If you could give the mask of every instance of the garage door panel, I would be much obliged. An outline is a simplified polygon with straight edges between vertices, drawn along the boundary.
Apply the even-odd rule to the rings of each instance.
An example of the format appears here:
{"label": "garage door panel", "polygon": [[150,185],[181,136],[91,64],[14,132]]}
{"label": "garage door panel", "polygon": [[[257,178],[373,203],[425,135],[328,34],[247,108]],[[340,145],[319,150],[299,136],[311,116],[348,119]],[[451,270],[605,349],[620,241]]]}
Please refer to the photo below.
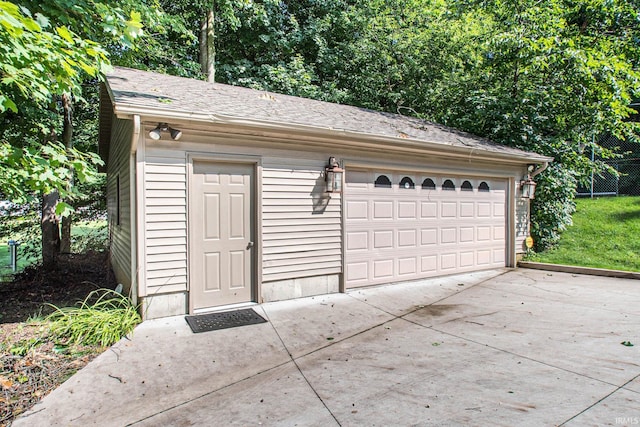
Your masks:
{"label": "garage door panel", "polygon": [[393,219],[393,201],[373,201],[373,220],[386,219]]}
{"label": "garage door panel", "polygon": [[383,259],[381,260],[377,260],[373,261],[373,280],[381,279],[394,278],[394,259]]}
{"label": "garage door panel", "polygon": [[368,220],[368,201],[346,201],[346,208],[347,220]]}
{"label": "garage door panel", "polygon": [[368,262],[364,261],[362,262],[353,262],[347,264],[347,276],[346,278],[347,282],[351,282],[366,281],[369,279],[368,268]]}
{"label": "garage door panel", "polygon": [[415,257],[401,258],[398,259],[398,275],[401,276],[411,275],[412,277],[418,273],[417,266],[417,257],[413,256]]}
{"label": "garage door panel", "polygon": [[[345,194],[346,212],[345,216],[346,242],[345,247],[346,287],[354,287],[381,284],[504,266],[506,225],[505,200],[506,180],[490,180],[444,177],[377,171],[358,172],[355,182],[351,183],[350,173],[348,169]],[[374,180],[383,174],[392,182],[391,187],[375,187]],[[399,182],[406,176],[415,183],[415,188],[399,188]],[[445,179],[452,179],[456,190],[442,190],[441,186]],[[436,189],[427,188],[423,190],[422,185],[426,178],[431,178],[436,185]],[[466,179],[471,183],[472,189],[462,190],[460,186]],[[479,186],[482,181],[485,185],[480,192]]]}
{"label": "garage door panel", "polygon": [[373,231],[373,245],[372,249],[380,249],[393,248],[394,244],[393,243],[393,234],[394,234],[393,230],[383,230],[379,231]]}
{"label": "garage door panel", "polygon": [[474,210],[475,207],[473,202],[460,202],[460,217],[465,218],[473,218],[475,209]]}
{"label": "garage door panel", "polygon": [[487,241],[491,240],[491,226],[480,226],[478,227],[477,228],[477,240],[480,241]]}
{"label": "garage door panel", "polygon": [[456,218],[457,216],[457,202],[441,202],[441,217],[444,218]]}
{"label": "garage door panel", "polygon": [[347,232],[346,250],[349,251],[365,250],[369,249],[368,240],[368,231],[357,231],[359,232],[354,231],[354,232]]}
{"label": "garage door panel", "polygon": [[460,267],[463,268],[467,267],[471,267],[475,264],[474,257],[474,252],[472,251],[468,251],[466,252],[461,252],[460,255]]}
{"label": "garage door panel", "polygon": [[438,233],[436,228],[429,228],[427,229],[422,229],[421,232],[421,245],[423,246],[427,246],[436,245],[437,243],[437,235]]}
{"label": "garage door panel", "polygon": [[477,216],[481,218],[486,218],[491,217],[491,203],[487,202],[478,202],[477,205]]}
{"label": "garage door panel", "polygon": [[421,256],[421,273],[433,273],[437,271],[437,255],[429,255],[425,256]]}
{"label": "garage door panel", "polygon": [[441,237],[440,242],[443,244],[453,243],[457,243],[457,229],[455,228],[442,228],[441,231]]}
{"label": "garage door panel", "polygon": [[422,202],[421,205],[421,218],[426,219],[433,218],[437,218],[437,214],[438,208],[437,202]]}
{"label": "garage door panel", "polygon": [[492,251],[490,250],[480,250],[476,252],[477,256],[477,261],[476,259],[477,264],[483,266],[488,265],[492,263]]}
{"label": "garage door panel", "polygon": [[460,241],[461,243],[472,242],[474,241],[474,227],[460,227]]}
{"label": "garage door panel", "polygon": [[417,219],[417,201],[398,201],[398,219]]}
{"label": "garage door panel", "polygon": [[409,229],[407,230],[398,230],[398,247],[417,247],[417,229]]}
{"label": "garage door panel", "polygon": [[441,266],[442,270],[448,270],[455,269],[457,266],[457,253],[446,253],[441,255]]}

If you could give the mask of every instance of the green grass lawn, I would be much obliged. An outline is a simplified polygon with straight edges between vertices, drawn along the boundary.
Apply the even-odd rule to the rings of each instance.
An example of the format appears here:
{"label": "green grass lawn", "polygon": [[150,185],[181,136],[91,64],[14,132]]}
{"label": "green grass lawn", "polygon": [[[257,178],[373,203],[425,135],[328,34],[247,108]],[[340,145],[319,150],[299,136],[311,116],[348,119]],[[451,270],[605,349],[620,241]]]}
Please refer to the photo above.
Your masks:
{"label": "green grass lawn", "polygon": [[577,199],[577,209],[573,217],[573,224],[562,235],[559,245],[555,248],[541,253],[528,256],[525,260],[548,263],[601,268],[630,271],[640,271],[640,197],[624,197],[584,198]]}

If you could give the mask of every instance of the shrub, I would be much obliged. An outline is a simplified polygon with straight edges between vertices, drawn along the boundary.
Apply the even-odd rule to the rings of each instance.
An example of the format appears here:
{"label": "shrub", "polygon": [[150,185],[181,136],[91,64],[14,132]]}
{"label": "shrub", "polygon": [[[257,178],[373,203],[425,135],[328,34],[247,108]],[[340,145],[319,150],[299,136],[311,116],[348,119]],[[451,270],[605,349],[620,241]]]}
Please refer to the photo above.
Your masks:
{"label": "shrub", "polygon": [[575,194],[577,182],[572,173],[564,165],[552,163],[547,170],[535,178],[538,183],[535,198],[531,205],[531,233],[534,239],[536,251],[541,251],[556,245],[560,238],[561,233],[572,223],[572,215],[575,211]]}
{"label": "shrub", "polygon": [[127,297],[109,289],[100,289],[89,294],[79,307],[60,308],[52,306],[56,310],[45,318],[50,322],[50,332],[54,337],[76,344],[110,346],[132,331],[141,320],[136,307]]}

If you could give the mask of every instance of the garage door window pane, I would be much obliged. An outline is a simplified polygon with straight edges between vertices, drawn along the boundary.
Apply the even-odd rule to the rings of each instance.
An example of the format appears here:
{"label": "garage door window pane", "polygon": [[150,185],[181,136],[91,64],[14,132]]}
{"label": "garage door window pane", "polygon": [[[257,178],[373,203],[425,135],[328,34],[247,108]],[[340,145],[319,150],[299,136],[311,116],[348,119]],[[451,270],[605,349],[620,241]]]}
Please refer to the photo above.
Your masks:
{"label": "garage door window pane", "polygon": [[485,182],[481,182],[478,188],[479,191],[484,192],[489,192],[490,190],[490,189],[489,185]]}
{"label": "garage door window pane", "polygon": [[461,184],[461,189],[464,191],[473,191],[473,187],[471,183],[468,181],[464,181],[462,185]]}
{"label": "garage door window pane", "polygon": [[390,179],[386,176],[385,175],[381,175],[376,179],[375,183],[375,187],[387,188],[391,188],[391,183]]}
{"label": "garage door window pane", "polygon": [[400,182],[400,183],[399,187],[402,189],[414,189],[415,187],[415,185],[411,178],[407,177],[404,177]]}
{"label": "garage door window pane", "polygon": [[448,179],[443,182],[442,187],[445,190],[455,190],[455,184],[450,180]]}
{"label": "garage door window pane", "polygon": [[426,178],[422,183],[422,189],[434,190],[436,188],[435,183],[432,179],[428,178]]}

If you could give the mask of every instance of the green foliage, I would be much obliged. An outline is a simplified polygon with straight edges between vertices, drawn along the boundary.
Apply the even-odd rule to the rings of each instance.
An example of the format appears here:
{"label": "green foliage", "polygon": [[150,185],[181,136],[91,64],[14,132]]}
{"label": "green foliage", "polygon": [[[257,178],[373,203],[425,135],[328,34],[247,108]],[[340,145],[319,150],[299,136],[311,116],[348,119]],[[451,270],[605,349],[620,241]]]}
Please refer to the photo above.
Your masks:
{"label": "green foliage", "polygon": [[[561,231],[570,224],[575,186],[593,172],[606,170],[605,160],[617,155],[592,140],[605,131],[621,138],[630,138],[639,128],[628,120],[631,99],[640,96],[639,9],[636,0],[521,0],[514,2],[491,0],[302,0],[294,2],[275,0],[165,1],[124,0],[116,4],[94,0],[26,1],[3,3],[0,24],[0,97],[5,113],[0,113],[0,139],[6,152],[0,160],[7,170],[23,163],[41,168],[10,179],[0,178],[0,189],[7,187],[5,193],[17,194],[20,188],[36,191],[58,188],[65,178],[53,165],[45,173],[51,155],[40,152],[40,145],[52,143],[51,134],[60,134],[60,107],[56,97],[66,91],[74,94],[77,124],[74,144],[80,152],[95,151],[98,97],[81,82],[97,83],[96,74],[110,58],[115,64],[191,77],[200,77],[199,48],[201,25],[209,9],[215,4],[216,77],[218,81],[421,117],[482,136],[499,143],[555,157],[553,166],[539,176],[538,195],[532,207],[532,229],[538,250],[555,244]],[[80,204],[80,189],[64,201],[72,206]],[[82,171],[94,168],[93,158],[77,158],[88,166]],[[583,155],[595,150],[596,162]]]}
{"label": "green foliage", "polygon": [[24,356],[31,351],[41,344],[43,341],[42,337],[34,337],[25,340],[21,340],[17,342],[11,344],[9,348],[9,352],[11,355],[23,357]]}
{"label": "green foliage", "polygon": [[0,113],[10,110],[18,113],[20,101],[28,100],[37,104],[46,105],[54,94],[77,91],[79,83],[84,75],[97,76],[107,62],[107,52],[99,45],[93,41],[80,37],[66,26],[52,26],[50,18],[42,14],[33,14],[26,8],[10,2],[0,1]]}
{"label": "green foliage", "polygon": [[640,234],[640,197],[612,197],[608,198],[576,198],[576,210],[573,216],[573,225],[567,227],[556,247],[537,253],[528,254],[527,260],[557,264],[572,265],[630,271],[640,271],[640,240],[634,237]]}
{"label": "green foliage", "polygon": [[[58,143],[51,143],[44,145],[25,147],[16,147],[6,142],[0,142],[0,187],[4,196],[17,203],[23,203],[33,198],[35,192],[46,194],[56,190],[64,197],[73,197],[77,187],[67,187],[70,180],[75,176],[82,182],[89,182],[97,180],[97,172],[94,166],[104,164],[96,153],[87,153],[74,149],[68,149]],[[58,214],[68,213],[66,204],[60,204]]]}
{"label": "green foliage", "polygon": [[50,331],[53,336],[66,342],[76,344],[109,346],[115,343],[123,337],[132,332],[134,328],[141,320],[136,308],[127,297],[106,288],[92,292],[78,307],[60,308],[51,306],[56,310],[44,319],[49,323]]}
{"label": "green foliage", "polygon": [[97,220],[99,221],[83,222],[76,223],[72,229],[71,253],[102,252],[108,250],[108,241],[109,237],[108,232],[108,225],[106,220]]}
{"label": "green foliage", "polygon": [[572,216],[575,210],[574,198],[576,186],[576,178],[572,172],[558,163],[552,163],[547,170],[536,178],[538,184],[535,197],[531,204],[531,215],[533,219],[531,225],[531,233],[534,238],[535,244],[539,250],[555,246],[558,242],[562,233],[572,222]]}

